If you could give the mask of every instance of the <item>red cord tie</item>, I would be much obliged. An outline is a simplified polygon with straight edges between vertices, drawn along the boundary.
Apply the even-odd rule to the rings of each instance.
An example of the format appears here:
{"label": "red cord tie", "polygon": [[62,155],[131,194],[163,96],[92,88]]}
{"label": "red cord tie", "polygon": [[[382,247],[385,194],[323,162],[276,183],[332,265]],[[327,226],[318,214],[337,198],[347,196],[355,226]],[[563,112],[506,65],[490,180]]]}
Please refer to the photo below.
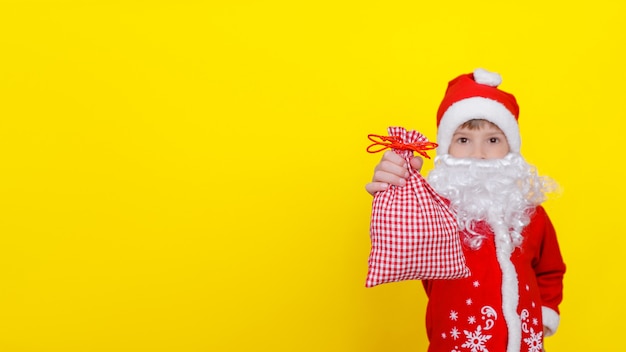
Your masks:
{"label": "red cord tie", "polygon": [[433,142],[426,142],[404,143],[399,136],[382,136],[374,134],[369,134],[368,139],[374,143],[367,147],[367,152],[372,153],[380,152],[387,149],[408,150],[414,151],[427,158],[430,159],[426,152],[427,150],[431,150],[437,148],[438,144]]}

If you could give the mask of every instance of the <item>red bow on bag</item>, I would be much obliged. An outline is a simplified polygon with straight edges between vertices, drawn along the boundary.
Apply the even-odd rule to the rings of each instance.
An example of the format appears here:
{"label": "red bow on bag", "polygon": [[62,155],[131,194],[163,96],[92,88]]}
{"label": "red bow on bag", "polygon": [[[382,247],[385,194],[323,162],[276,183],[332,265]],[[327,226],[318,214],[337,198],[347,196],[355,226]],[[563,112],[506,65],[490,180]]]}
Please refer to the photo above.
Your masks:
{"label": "red bow on bag", "polygon": [[[426,153],[427,150],[431,150],[437,148],[438,144],[433,142],[426,141],[409,143],[404,143],[401,137],[397,136],[382,136],[374,134],[369,134],[368,139],[374,143],[367,147],[367,151],[370,153],[376,153],[390,148],[396,150],[410,150],[416,152],[429,159],[431,158]],[[373,148],[378,146],[378,150]]]}
{"label": "red bow on bag", "polygon": [[[438,279],[451,279],[467,277],[469,273],[463,252],[456,219],[445,200],[438,194],[416,170],[407,167],[410,174],[405,187],[390,186],[387,190],[375,193],[373,200],[370,227],[371,249],[368,264],[366,287],[371,287],[385,283],[407,280]],[[373,153],[390,148],[406,159],[408,165],[414,151],[428,158],[425,151],[436,148],[437,144],[428,141],[423,135],[416,131],[408,131],[401,127],[389,127],[389,138],[369,134],[369,139],[375,143],[366,148],[368,152]]]}

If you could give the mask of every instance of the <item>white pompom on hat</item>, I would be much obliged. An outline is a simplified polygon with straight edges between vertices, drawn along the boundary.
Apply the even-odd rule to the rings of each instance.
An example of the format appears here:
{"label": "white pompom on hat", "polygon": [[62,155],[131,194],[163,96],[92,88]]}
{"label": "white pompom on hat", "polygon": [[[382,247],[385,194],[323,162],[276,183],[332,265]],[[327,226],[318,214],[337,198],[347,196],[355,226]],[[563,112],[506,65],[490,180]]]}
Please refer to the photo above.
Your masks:
{"label": "white pompom on hat", "polygon": [[497,88],[502,82],[501,76],[497,73],[478,68],[473,73],[461,75],[449,82],[446,92],[437,112],[437,125],[438,129],[437,138],[438,147],[436,151],[438,155],[448,154],[449,147],[454,133],[459,126],[472,119],[483,119],[491,122],[498,126],[505,134],[511,152],[519,153],[521,142],[518,123],[519,107],[514,96]]}

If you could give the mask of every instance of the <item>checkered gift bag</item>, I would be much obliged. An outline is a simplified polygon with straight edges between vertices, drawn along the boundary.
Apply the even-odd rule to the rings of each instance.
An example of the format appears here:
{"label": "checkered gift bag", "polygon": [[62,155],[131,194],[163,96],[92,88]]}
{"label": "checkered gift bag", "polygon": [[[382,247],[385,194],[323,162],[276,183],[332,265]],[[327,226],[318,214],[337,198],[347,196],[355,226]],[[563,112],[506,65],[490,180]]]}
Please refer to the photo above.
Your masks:
{"label": "checkered gift bag", "polygon": [[[371,287],[385,283],[407,280],[434,279],[455,279],[469,276],[469,271],[465,264],[456,220],[447,203],[427,182],[418,172],[409,166],[410,175],[404,187],[391,186],[386,190],[375,194],[372,207],[370,229],[371,247],[366,287]],[[377,152],[389,148],[405,158],[408,166],[414,151],[428,158],[424,151],[438,146],[428,141],[422,134],[416,131],[408,131],[401,127],[388,127],[389,137],[370,135],[370,140],[376,142],[368,147],[368,152]],[[383,143],[373,140],[373,136],[381,139]],[[383,145],[377,151],[371,148]]]}

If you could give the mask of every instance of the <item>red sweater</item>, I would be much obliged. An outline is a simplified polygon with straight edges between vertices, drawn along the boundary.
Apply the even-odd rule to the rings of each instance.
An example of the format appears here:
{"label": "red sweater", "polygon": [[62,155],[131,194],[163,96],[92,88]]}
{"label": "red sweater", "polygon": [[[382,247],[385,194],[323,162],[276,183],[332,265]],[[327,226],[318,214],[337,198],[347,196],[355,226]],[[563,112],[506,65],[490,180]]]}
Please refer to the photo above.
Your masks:
{"label": "red sweater", "polygon": [[[516,352],[520,351],[541,352],[543,343],[543,332],[544,326],[549,330],[549,334],[555,332],[559,322],[559,305],[562,299],[562,282],[565,268],[553,226],[543,207],[539,206],[533,214],[530,223],[523,231],[524,239],[521,248],[516,248],[509,259],[515,268],[513,284],[503,284],[502,268],[496,256],[496,246],[493,233],[485,223],[477,229],[488,236],[484,241],[481,248],[473,250],[464,245],[464,252],[471,274],[468,278],[453,280],[424,280],[423,284],[429,300],[427,308],[426,319],[427,334],[430,342],[429,351],[437,352],[464,351],[476,352],[480,351],[499,352],[507,352],[507,345]],[[503,295],[511,295],[518,304],[508,311],[516,310],[517,316],[505,318],[503,304]],[[512,345],[507,341],[513,338]]]}

